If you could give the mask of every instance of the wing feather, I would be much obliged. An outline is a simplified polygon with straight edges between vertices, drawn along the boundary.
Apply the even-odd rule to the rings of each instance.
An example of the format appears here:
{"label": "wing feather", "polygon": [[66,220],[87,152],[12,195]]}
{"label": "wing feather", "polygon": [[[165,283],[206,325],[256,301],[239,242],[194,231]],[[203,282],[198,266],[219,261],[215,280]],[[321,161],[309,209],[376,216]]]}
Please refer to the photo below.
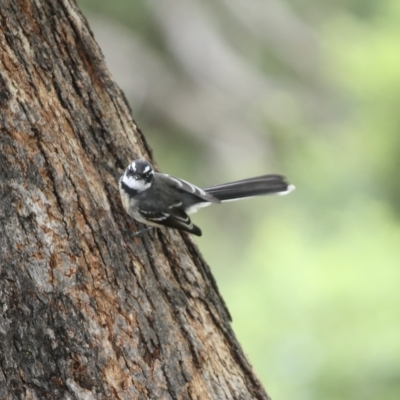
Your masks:
{"label": "wing feather", "polygon": [[202,233],[201,230],[195,225],[191,221],[189,217],[183,210],[178,208],[174,208],[168,212],[150,211],[142,209],[139,210],[139,214],[146,220],[151,223],[157,226],[165,226],[188,232],[196,235],[201,237]]}

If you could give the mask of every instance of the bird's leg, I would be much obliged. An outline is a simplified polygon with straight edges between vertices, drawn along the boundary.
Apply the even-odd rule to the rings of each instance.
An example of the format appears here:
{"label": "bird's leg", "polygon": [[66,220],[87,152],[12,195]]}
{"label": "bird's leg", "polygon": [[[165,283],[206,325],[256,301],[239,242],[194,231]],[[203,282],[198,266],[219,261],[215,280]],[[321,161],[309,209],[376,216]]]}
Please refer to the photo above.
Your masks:
{"label": "bird's leg", "polygon": [[130,232],[130,235],[134,237],[140,236],[145,233],[150,231],[151,230],[155,228],[156,227],[150,226],[152,227],[148,227],[135,232]]}

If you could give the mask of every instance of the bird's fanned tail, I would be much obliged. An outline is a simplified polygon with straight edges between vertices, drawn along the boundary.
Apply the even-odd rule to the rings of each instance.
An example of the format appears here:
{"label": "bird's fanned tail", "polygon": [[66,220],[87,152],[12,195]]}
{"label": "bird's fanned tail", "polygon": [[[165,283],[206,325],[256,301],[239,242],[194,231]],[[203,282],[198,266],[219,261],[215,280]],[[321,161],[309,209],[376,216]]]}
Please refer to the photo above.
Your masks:
{"label": "bird's fanned tail", "polygon": [[231,201],[254,196],[273,194],[286,194],[293,190],[294,186],[288,183],[284,177],[280,175],[266,175],[242,180],[214,186],[203,188],[204,191],[212,195],[221,201]]}

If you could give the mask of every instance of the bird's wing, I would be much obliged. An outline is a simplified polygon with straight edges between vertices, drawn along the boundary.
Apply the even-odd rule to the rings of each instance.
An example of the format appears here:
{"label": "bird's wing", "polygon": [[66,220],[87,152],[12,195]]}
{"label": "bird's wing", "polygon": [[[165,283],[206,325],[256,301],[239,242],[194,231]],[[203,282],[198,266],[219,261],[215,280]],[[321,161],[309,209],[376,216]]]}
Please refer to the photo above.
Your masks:
{"label": "bird's wing", "polygon": [[178,189],[182,191],[190,194],[198,198],[202,202],[214,203],[218,203],[221,201],[211,194],[206,192],[202,189],[182,179],[178,178],[172,177],[166,174],[161,174],[165,180],[167,178],[171,185],[175,186]]}
{"label": "bird's wing", "polygon": [[166,211],[156,211],[152,210],[140,209],[138,211],[144,219],[155,225],[161,226],[165,226],[188,232],[196,235],[201,237],[202,233],[201,230],[195,225],[191,221],[188,215],[180,208],[171,207]]}

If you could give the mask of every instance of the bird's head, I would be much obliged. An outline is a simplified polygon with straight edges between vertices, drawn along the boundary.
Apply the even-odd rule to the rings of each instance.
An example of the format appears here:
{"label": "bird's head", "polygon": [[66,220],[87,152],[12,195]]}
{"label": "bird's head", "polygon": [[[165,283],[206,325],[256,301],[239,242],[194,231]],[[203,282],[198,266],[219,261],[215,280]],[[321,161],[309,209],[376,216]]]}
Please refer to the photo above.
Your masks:
{"label": "bird's head", "polygon": [[122,182],[130,188],[138,192],[145,190],[151,186],[154,176],[154,172],[153,168],[150,163],[144,160],[139,159],[132,162],[127,168],[124,173],[122,177]]}

